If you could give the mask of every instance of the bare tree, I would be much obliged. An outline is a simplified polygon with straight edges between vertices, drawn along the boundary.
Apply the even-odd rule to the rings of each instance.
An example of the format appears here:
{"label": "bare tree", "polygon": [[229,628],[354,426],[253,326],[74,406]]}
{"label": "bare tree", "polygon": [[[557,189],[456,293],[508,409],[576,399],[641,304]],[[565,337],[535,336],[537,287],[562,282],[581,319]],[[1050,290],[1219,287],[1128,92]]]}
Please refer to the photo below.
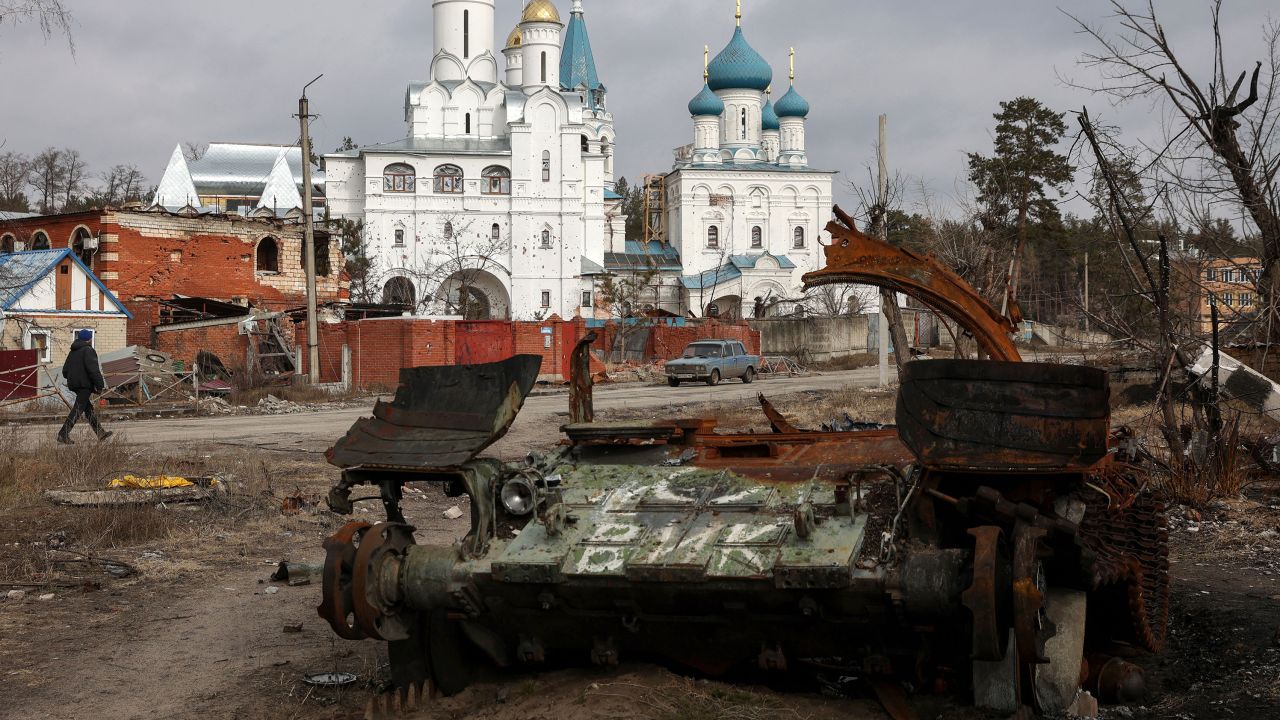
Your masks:
{"label": "bare tree", "polygon": [[63,186],[63,152],[57,148],[49,147],[34,157],[31,161],[28,183],[35,193],[38,206],[41,213],[48,214],[55,211],[58,195]]}
{"label": "bare tree", "polygon": [[61,187],[59,189],[63,197],[63,208],[70,207],[79,199],[84,189],[85,174],[87,170],[87,164],[83,159],[79,151],[72,149],[62,151]]}
{"label": "bare tree", "polygon": [[50,37],[55,34],[62,34],[66,36],[70,45],[72,43],[71,28],[73,19],[71,13],[66,9],[62,0],[0,0],[0,25],[7,23],[17,25],[29,22],[35,22],[46,37]]}
{"label": "bare tree", "polygon": [[119,206],[129,202],[141,200],[145,179],[140,170],[135,166],[122,164],[113,167],[99,175],[102,182],[99,195],[103,205]]}
{"label": "bare tree", "polygon": [[30,160],[25,156],[11,151],[0,155],[0,210],[25,211],[29,208],[28,200],[24,193],[30,176]]}
{"label": "bare tree", "polygon": [[485,275],[501,271],[500,257],[509,251],[509,241],[487,227],[480,230],[473,230],[474,221],[454,215],[440,216],[441,232],[430,237],[429,259],[408,270],[423,290],[418,302],[419,308],[425,311],[437,310],[471,319],[490,319],[496,314],[492,296],[482,287]]}
{"label": "bare tree", "polygon": [[872,306],[870,295],[875,292],[867,288],[844,284],[832,284],[815,287],[807,290],[801,303],[805,307],[805,312],[813,316],[831,318],[866,314]]}
{"label": "bare tree", "polygon": [[[1267,57],[1237,76],[1227,66],[1221,21],[1222,0],[1211,3],[1207,33],[1211,46],[1210,65],[1197,74],[1186,65],[1165,31],[1153,2],[1111,0],[1118,33],[1090,25],[1071,15],[1081,33],[1094,40],[1099,50],[1083,55],[1082,64],[1097,70],[1101,78],[1095,84],[1071,82],[1118,102],[1159,99],[1175,122],[1166,124],[1166,137],[1146,145],[1152,166],[1159,168],[1174,185],[1242,208],[1257,231],[1263,273],[1257,288],[1274,317],[1280,294],[1280,194],[1276,183],[1280,160],[1280,22],[1272,20],[1262,26]],[[1264,63],[1268,69],[1266,84],[1259,84]],[[1240,94],[1248,79],[1247,95]]]}
{"label": "bare tree", "polygon": [[208,151],[209,147],[209,143],[201,143],[188,141],[183,144],[183,154],[188,162],[195,162],[203,158]]}

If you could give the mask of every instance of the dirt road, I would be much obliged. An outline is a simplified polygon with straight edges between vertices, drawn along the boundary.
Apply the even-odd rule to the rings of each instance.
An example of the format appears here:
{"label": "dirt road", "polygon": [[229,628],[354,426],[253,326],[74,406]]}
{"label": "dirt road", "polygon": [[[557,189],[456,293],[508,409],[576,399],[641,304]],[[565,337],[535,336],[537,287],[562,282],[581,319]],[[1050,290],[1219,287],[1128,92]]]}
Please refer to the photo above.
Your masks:
{"label": "dirt road", "polygon": [[[237,416],[121,422],[111,428],[132,443],[176,445],[194,442],[210,442],[254,447],[269,450],[321,453],[348,430],[356,419],[370,414],[372,403],[365,407],[281,415]],[[678,388],[643,384],[601,386],[596,389],[595,405],[598,410],[628,410],[707,405],[709,415],[715,415],[714,405],[752,399],[762,392],[772,398],[814,390],[827,390],[847,386],[872,386],[879,380],[876,367],[795,378],[786,377],[759,381],[749,385],[730,380],[716,387],[691,385]],[[525,454],[529,445],[541,439],[544,446],[554,443],[558,429],[567,419],[568,399],[564,393],[530,397],[509,434],[490,451],[495,455],[519,457]],[[41,429],[52,439],[57,427],[49,426]]]}

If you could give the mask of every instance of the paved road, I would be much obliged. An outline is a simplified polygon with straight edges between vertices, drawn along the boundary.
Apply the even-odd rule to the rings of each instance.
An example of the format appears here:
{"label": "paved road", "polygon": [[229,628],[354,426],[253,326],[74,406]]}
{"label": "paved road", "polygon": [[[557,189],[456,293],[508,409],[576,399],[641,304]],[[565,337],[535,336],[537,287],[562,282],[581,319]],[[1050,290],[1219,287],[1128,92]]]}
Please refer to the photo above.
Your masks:
{"label": "paved road", "polygon": [[[372,401],[365,407],[278,415],[230,416],[117,422],[112,427],[122,438],[135,443],[173,445],[212,442],[284,451],[322,452],[347,431],[356,419],[371,415]],[[754,399],[760,391],[773,398],[811,390],[874,385],[879,378],[876,367],[804,377],[762,380],[750,385],[731,380],[713,388],[702,385],[673,387],[632,384],[601,387],[596,388],[595,406],[598,410],[656,408],[697,403],[718,403]],[[526,451],[516,446],[545,437],[545,445],[554,442],[560,425],[566,421],[568,399],[565,393],[535,396],[528,399],[510,434],[492,450],[501,456],[506,445],[510,455],[521,456]],[[52,437],[57,427],[50,425],[37,428]]]}

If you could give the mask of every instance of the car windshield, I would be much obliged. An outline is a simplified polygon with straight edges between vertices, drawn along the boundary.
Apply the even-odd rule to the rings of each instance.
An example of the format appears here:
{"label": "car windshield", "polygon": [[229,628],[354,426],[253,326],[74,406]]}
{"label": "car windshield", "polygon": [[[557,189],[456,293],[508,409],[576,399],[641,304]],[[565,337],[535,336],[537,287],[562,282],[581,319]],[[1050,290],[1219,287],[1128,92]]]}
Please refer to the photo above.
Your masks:
{"label": "car windshield", "polygon": [[694,344],[687,347],[683,356],[685,358],[696,358],[700,357],[713,358],[721,357],[722,353],[722,347],[717,344],[708,344]]}

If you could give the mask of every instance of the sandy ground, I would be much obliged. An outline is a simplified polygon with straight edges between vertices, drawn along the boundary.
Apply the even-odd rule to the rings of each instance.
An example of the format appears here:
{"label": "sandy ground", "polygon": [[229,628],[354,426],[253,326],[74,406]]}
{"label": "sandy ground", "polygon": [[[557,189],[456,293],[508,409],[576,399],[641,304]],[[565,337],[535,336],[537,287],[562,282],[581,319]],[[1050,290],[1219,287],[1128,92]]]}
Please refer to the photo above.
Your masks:
{"label": "sandy ground", "polygon": [[[320,563],[322,540],[347,520],[315,507],[296,515],[255,517],[231,531],[201,524],[202,510],[172,509],[194,529],[174,539],[120,549],[117,556],[141,568],[143,576],[119,582],[100,576],[100,591],[58,590],[53,600],[0,600],[0,717],[69,719],[264,718],[358,718],[387,677],[385,652],[378,643],[341,641],[316,615],[320,586],[293,587],[267,581],[278,561]],[[1165,655],[1143,658],[1153,691],[1144,707],[1106,712],[1106,718],[1280,718],[1280,503],[1274,487],[1251,489],[1250,500],[1223,504],[1202,515],[1179,514],[1171,533],[1174,587],[1172,637]],[[871,699],[830,699],[808,689],[787,692],[687,679],[650,665],[626,665],[612,672],[583,669],[494,677],[410,717],[457,720],[583,720],[602,717],[642,720],[701,720],[713,718],[886,718]],[[131,441],[164,444],[164,451],[197,455],[211,450],[210,440],[247,444],[250,455],[271,463],[280,483],[318,502],[336,475],[315,455],[363,411],[128,424]],[[748,417],[755,392],[766,391],[788,412],[821,396],[814,384],[831,387],[836,381],[827,376],[808,383],[782,381],[744,387],[605,390],[598,406],[617,415],[639,416],[669,412],[700,413],[712,399],[724,416]],[[405,509],[423,544],[449,543],[465,532],[468,520],[446,521],[441,512],[456,503],[433,488],[409,493]],[[566,401],[562,395],[533,399],[498,454],[516,456],[545,447]],[[968,720],[978,715],[943,698],[915,698],[919,717]],[[316,690],[301,682],[305,674],[334,670],[355,673],[359,682],[344,690]],[[855,372],[843,377],[857,385],[870,378]],[[302,624],[301,633],[285,632],[285,625]]]}

